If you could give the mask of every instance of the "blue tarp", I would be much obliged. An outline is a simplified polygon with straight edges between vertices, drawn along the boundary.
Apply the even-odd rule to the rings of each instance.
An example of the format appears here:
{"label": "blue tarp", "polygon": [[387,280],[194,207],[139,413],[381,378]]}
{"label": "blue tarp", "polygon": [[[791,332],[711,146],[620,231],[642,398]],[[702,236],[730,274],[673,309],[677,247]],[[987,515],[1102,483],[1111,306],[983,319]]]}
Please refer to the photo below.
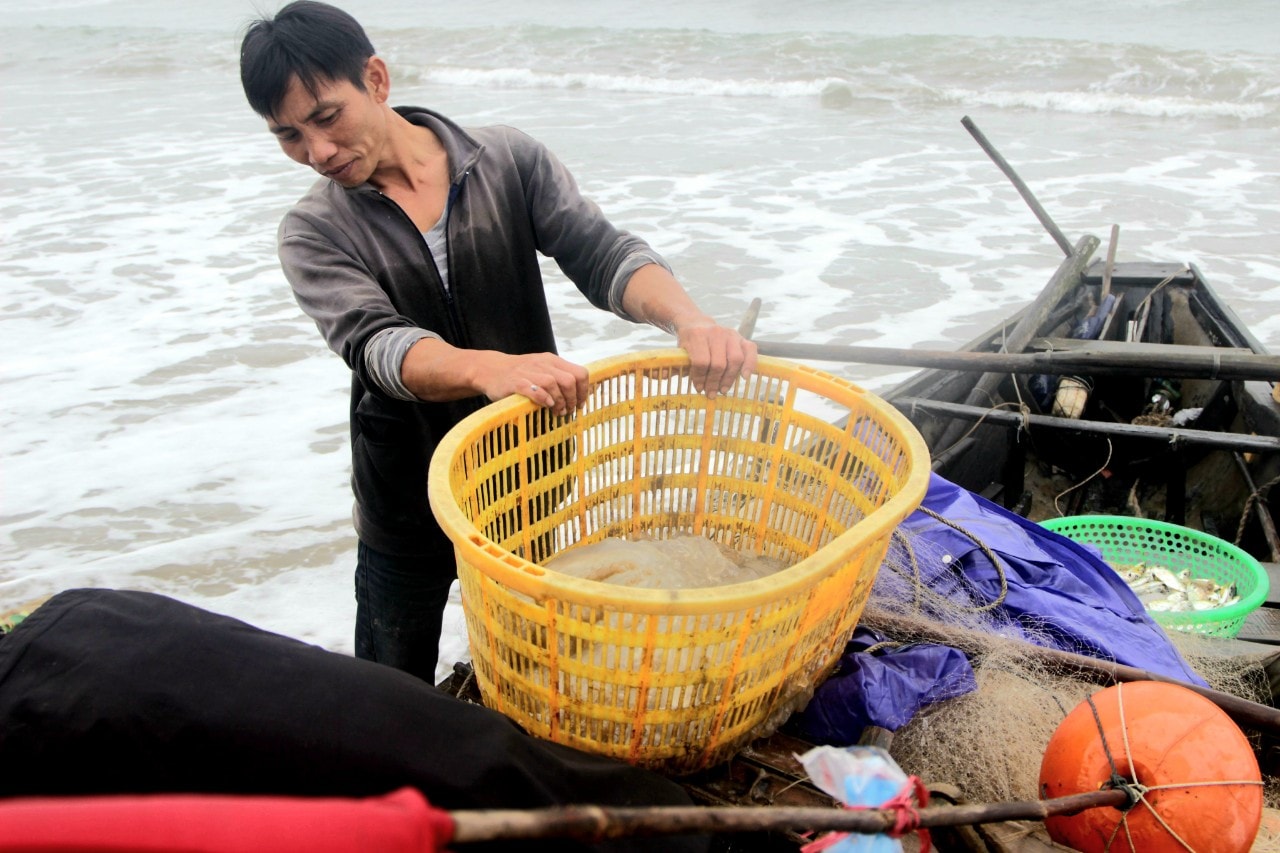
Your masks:
{"label": "blue tarp", "polygon": [[962,695],[975,689],[974,673],[965,655],[956,649],[936,644],[915,644],[868,651],[885,640],[883,636],[865,627],[858,627],[848,645],[834,675],[819,686],[813,699],[798,718],[809,738],[818,743],[844,746],[856,743],[864,727],[873,725],[894,731],[907,723],[924,707],[938,701]]}
{"label": "blue tarp", "polygon": [[[898,529],[914,553],[922,586],[951,603],[978,606],[996,600],[1002,592],[998,571],[973,538],[985,544],[998,557],[1008,585],[1002,603],[989,614],[1002,636],[1017,636],[1038,644],[1128,665],[1200,685],[1206,684],[1183,660],[1162,629],[1147,614],[1135,594],[1094,549],[1058,535],[934,474],[921,506],[968,532],[954,529],[922,511],[913,512]],[[947,647],[918,645],[867,654],[868,636],[855,634],[834,675],[821,685],[797,722],[813,737],[823,743],[851,743],[868,722],[894,731],[926,704],[973,689],[972,673],[964,656]],[[904,574],[882,567],[872,599],[913,600],[912,583]],[[885,562],[910,574],[908,554],[900,541],[895,541]],[[944,614],[930,613],[926,601],[923,612],[936,619]]]}

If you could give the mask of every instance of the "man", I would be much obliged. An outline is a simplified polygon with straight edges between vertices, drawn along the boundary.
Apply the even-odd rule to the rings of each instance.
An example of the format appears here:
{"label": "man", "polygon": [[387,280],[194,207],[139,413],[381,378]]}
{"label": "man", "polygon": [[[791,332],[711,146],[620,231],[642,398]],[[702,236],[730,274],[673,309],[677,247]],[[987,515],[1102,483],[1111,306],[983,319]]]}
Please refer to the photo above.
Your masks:
{"label": "man", "polygon": [[324,176],[285,217],[278,234],[281,263],[300,304],[352,370],[351,429],[356,528],[358,536],[356,654],[433,679],[443,610],[456,571],[451,544],[432,518],[426,495],[426,475],[432,450],[451,426],[486,402],[519,393],[561,415],[573,412],[588,392],[586,369],[557,356],[537,255],[550,256],[593,304],[630,320],[650,323],[672,332],[691,358],[693,384],[712,397],[755,369],[755,345],[703,314],[646,242],[614,227],[594,204],[581,196],[571,175],[545,147],[510,127],[465,129],[429,109],[389,106],[390,73],[358,23],[345,12],[322,3],[300,0],[249,26],[241,46],[241,76],[247,97],[289,157]]}

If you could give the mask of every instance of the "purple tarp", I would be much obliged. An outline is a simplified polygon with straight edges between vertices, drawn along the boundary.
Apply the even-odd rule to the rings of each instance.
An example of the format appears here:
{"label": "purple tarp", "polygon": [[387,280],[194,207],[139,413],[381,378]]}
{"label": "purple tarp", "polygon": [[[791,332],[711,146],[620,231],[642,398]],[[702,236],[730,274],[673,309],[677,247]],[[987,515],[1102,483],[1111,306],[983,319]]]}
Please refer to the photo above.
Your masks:
{"label": "purple tarp", "polygon": [[[1200,685],[1206,684],[1183,660],[1162,629],[1147,614],[1134,593],[1093,549],[1058,535],[934,474],[921,505],[980,539],[998,557],[1008,585],[1003,602],[989,614],[1003,636],[1018,636],[1039,644],[1132,666]],[[962,654],[943,646],[920,644],[868,654],[868,635],[855,633],[834,675],[821,685],[798,721],[809,735],[826,743],[854,743],[867,723],[896,730],[929,703],[974,689],[972,672]],[[980,605],[996,600],[1001,590],[998,571],[973,538],[917,510],[899,528],[914,552],[924,587],[954,603]],[[911,600],[911,583],[899,573],[882,567],[872,599]],[[894,541],[886,562],[905,569],[910,563],[900,541]]]}

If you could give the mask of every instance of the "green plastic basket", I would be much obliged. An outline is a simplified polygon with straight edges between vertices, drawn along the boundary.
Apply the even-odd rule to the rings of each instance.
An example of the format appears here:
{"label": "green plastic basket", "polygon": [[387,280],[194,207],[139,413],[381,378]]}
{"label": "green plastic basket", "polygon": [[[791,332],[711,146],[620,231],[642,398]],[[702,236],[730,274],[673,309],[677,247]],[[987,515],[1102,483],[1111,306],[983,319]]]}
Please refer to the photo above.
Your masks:
{"label": "green plastic basket", "polygon": [[1043,527],[1078,542],[1095,546],[1110,565],[1156,564],[1167,567],[1176,573],[1187,569],[1193,577],[1208,578],[1220,584],[1234,583],[1241,600],[1223,607],[1187,612],[1147,611],[1157,622],[1166,627],[1221,637],[1234,637],[1239,633],[1246,617],[1264,602],[1269,592],[1268,575],[1258,561],[1238,547],[1217,537],[1185,527],[1160,521],[1109,515],[1083,515],[1047,520],[1041,523]]}

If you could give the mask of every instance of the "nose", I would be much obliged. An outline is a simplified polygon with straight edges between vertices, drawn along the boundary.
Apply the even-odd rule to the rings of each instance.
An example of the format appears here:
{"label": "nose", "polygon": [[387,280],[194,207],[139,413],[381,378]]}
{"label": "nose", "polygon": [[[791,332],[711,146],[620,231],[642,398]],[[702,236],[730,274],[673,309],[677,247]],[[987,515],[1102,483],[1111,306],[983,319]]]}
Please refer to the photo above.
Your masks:
{"label": "nose", "polygon": [[309,163],[313,168],[322,169],[337,153],[338,147],[322,134],[310,134],[306,140],[306,146]]}

